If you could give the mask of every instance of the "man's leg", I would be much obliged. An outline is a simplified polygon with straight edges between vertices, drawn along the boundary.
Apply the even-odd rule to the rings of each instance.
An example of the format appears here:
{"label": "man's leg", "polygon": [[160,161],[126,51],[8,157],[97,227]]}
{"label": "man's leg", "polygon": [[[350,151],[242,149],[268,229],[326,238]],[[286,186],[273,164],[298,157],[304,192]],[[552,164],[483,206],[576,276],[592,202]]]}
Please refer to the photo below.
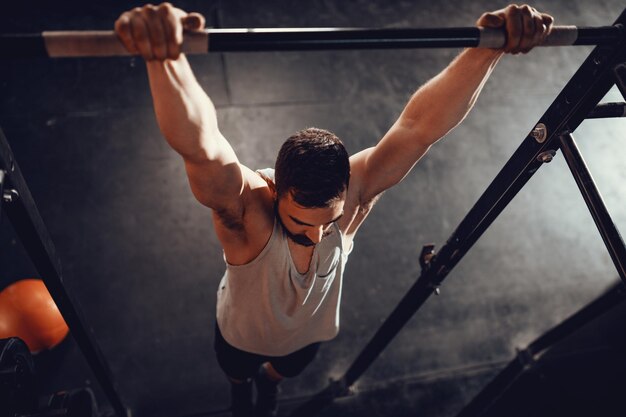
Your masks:
{"label": "man's leg", "polygon": [[255,380],[257,389],[256,417],[272,417],[277,415],[278,405],[277,407],[278,387],[279,383],[286,377],[294,377],[300,374],[314,358],[319,348],[320,343],[315,343],[284,357],[271,358],[270,362],[265,362],[260,368]]}
{"label": "man's leg", "polygon": [[252,381],[265,357],[242,351],[228,344],[224,339],[216,323],[215,330],[215,341],[214,346],[218,363],[229,379],[231,386],[231,409],[233,417],[252,417],[254,414],[254,408],[252,400]]}

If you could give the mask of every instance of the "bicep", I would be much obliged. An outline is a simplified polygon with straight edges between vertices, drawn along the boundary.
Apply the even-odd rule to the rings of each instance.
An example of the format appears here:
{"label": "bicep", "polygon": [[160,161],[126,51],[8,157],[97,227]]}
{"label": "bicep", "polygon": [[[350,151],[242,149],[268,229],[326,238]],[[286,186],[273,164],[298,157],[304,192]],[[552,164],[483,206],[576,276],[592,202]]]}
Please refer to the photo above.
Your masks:
{"label": "bicep", "polygon": [[227,207],[236,207],[240,202],[246,179],[246,168],[240,164],[232,148],[223,136],[212,138],[213,146],[205,152],[198,152],[192,157],[184,157],[185,167],[191,189],[197,200],[204,205],[215,210],[221,210]]}
{"label": "bicep", "polygon": [[359,188],[359,200],[363,203],[367,203],[386,190],[400,182],[410,171],[419,160],[428,150],[430,145],[421,140],[420,129],[404,126],[398,121],[389,130],[376,146],[364,150],[351,157],[351,167],[355,177],[355,181]]}

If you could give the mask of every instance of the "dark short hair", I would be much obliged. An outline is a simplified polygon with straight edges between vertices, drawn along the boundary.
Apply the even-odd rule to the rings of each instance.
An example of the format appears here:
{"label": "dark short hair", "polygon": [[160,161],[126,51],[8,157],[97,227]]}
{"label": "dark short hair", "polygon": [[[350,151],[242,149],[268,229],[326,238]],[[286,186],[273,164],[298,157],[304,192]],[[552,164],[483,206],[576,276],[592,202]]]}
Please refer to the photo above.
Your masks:
{"label": "dark short hair", "polygon": [[326,130],[315,128],[307,128],[296,133],[287,139],[280,149],[275,166],[275,183],[278,199],[290,192],[294,201],[304,207],[326,207],[334,200],[338,199],[341,193],[348,187],[350,175],[349,156],[343,144],[336,135]]}

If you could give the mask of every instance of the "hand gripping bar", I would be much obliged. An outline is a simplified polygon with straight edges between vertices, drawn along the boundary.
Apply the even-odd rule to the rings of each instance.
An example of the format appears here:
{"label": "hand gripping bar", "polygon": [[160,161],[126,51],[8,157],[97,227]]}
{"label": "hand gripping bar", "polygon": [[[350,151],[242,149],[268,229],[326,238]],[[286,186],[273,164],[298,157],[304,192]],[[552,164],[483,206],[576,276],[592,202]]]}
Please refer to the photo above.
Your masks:
{"label": "hand gripping bar", "polygon": [[[196,32],[185,32],[182,52],[193,54],[201,54],[209,52],[247,52],[358,49],[440,48],[478,47],[483,48],[499,48],[505,46],[506,36],[504,30],[475,27],[455,28],[386,28],[379,29],[365,28],[291,28],[235,29],[208,29]],[[49,31],[35,34],[0,34],[0,58],[28,57],[104,57],[129,55],[113,31]],[[622,25],[614,26],[595,27],[556,26],[541,46],[596,45],[614,45],[622,39]]]}

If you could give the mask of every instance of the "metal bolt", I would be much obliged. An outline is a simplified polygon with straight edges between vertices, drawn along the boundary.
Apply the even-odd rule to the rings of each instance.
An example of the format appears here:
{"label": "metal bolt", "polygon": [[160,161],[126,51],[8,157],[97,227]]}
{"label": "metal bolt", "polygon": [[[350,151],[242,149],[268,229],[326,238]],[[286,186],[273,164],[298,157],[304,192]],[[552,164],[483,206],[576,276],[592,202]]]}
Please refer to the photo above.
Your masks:
{"label": "metal bolt", "polygon": [[538,123],[532,131],[531,130],[530,136],[534,138],[539,143],[543,143],[547,137],[547,127],[542,123]]}
{"label": "metal bolt", "polygon": [[537,160],[543,163],[547,163],[551,162],[556,154],[557,153],[553,150],[549,150],[538,155]]}
{"label": "metal bolt", "polygon": [[19,193],[14,189],[7,189],[9,190],[5,190],[2,197],[3,197],[3,201],[6,203],[11,203],[18,199],[19,197]]}

